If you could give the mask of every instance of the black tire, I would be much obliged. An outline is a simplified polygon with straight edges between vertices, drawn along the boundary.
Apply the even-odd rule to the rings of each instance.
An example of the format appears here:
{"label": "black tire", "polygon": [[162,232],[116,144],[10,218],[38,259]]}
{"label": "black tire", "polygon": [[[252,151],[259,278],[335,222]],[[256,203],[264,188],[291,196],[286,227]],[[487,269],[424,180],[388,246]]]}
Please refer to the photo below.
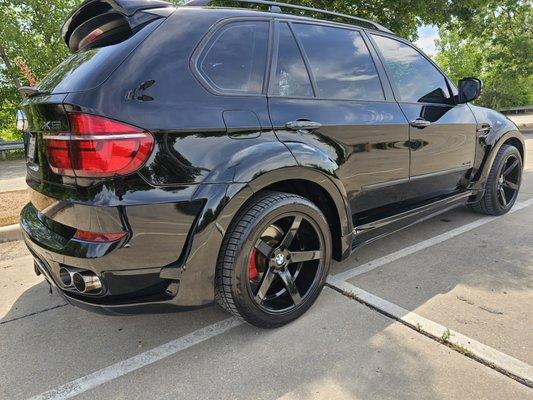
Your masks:
{"label": "black tire", "polygon": [[473,211],[488,215],[498,216],[508,213],[514,205],[516,201],[521,183],[522,173],[522,158],[520,153],[517,148],[511,145],[503,145],[498,152],[491,168],[485,187],[485,192],[482,198],[478,202],[468,205]]}
{"label": "black tire", "polygon": [[[329,270],[332,249],[330,232],[328,224],[320,209],[308,200],[298,195],[276,192],[265,192],[257,196],[247,203],[235,217],[224,238],[218,258],[215,276],[215,300],[227,311],[251,324],[261,328],[276,328],[295,320],[307,311],[319,295],[325,283]],[[284,260],[285,266],[278,264]]]}

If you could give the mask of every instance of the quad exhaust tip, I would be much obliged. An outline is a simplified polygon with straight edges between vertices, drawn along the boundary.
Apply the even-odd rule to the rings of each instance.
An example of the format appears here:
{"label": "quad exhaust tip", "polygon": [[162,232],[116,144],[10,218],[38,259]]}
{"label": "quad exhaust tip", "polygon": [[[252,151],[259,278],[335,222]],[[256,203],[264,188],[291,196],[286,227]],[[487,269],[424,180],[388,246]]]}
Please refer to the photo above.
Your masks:
{"label": "quad exhaust tip", "polygon": [[71,269],[65,267],[61,267],[59,271],[59,277],[61,281],[65,288],[74,288],[81,293],[97,293],[101,291],[102,287],[102,283],[98,276],[94,273],[90,271],[71,270]]}
{"label": "quad exhaust tip", "polygon": [[83,271],[81,272],[75,272],[72,277],[72,281],[74,286],[79,292],[84,293],[99,293],[102,287],[102,284],[99,278],[93,272],[87,271]]}
{"label": "quad exhaust tip", "polygon": [[61,267],[59,271],[59,277],[61,281],[62,284],[66,287],[71,287],[73,284],[73,275],[74,273],[68,269],[64,267]]}

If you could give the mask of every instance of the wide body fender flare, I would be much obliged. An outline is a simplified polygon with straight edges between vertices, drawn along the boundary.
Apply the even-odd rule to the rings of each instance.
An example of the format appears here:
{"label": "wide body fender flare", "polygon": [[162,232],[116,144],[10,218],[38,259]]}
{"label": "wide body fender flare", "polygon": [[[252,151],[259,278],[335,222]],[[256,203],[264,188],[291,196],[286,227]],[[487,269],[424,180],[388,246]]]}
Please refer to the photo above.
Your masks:
{"label": "wide body fender flare", "polygon": [[478,195],[481,196],[484,191],[486,182],[495,159],[502,146],[507,143],[520,143],[523,157],[525,162],[525,142],[522,134],[517,130],[511,130],[504,133],[498,133],[490,134],[486,137],[480,138],[480,143],[481,151],[483,151],[483,157],[474,181],[471,185],[470,189],[479,192]]}
{"label": "wide body fender flare", "polygon": [[[172,302],[180,306],[194,306],[212,303],[214,299],[214,283],[216,264],[224,237],[234,217],[243,206],[248,201],[258,192],[276,183],[293,180],[306,180],[318,185],[326,191],[334,202],[341,226],[341,235],[343,254],[350,252],[353,228],[344,188],[337,179],[326,172],[331,165],[322,169],[300,166],[284,145],[279,143],[283,148],[275,146],[279,150],[287,152],[288,157],[280,157],[279,153],[273,158],[268,158],[268,152],[263,152],[261,157],[252,157],[239,164],[242,168],[236,167],[235,180],[250,180],[246,182],[238,182],[227,184],[211,184],[199,185],[193,199],[206,199],[206,204],[196,222],[181,259],[181,263],[163,268],[161,278],[180,280],[180,287],[177,295]],[[317,155],[317,161],[324,162],[322,155]],[[308,157],[310,165],[312,160]],[[272,146],[268,146],[271,152]]]}

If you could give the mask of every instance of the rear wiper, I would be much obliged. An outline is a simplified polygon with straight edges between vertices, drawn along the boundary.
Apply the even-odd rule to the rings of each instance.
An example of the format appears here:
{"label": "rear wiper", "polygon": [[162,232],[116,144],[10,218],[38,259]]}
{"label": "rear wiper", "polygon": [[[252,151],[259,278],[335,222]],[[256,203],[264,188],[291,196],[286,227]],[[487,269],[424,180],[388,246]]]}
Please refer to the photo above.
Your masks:
{"label": "rear wiper", "polygon": [[37,95],[46,94],[46,93],[40,91],[36,88],[31,86],[23,86],[18,89],[21,96],[25,99],[32,97]]}

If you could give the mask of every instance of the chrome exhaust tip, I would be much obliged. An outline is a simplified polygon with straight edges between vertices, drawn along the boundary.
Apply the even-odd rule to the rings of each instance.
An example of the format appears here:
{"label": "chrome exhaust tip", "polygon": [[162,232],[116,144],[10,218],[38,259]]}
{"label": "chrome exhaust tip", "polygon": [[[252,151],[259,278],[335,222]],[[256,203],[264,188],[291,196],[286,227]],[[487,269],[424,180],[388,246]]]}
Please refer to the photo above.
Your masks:
{"label": "chrome exhaust tip", "polygon": [[83,271],[81,272],[75,272],[72,277],[72,281],[74,286],[79,292],[84,293],[99,293],[103,285],[97,275],[90,271]]}
{"label": "chrome exhaust tip", "polygon": [[59,277],[62,284],[67,288],[72,286],[73,284],[73,278],[74,272],[73,272],[67,268],[63,267],[61,267],[59,271]]}

